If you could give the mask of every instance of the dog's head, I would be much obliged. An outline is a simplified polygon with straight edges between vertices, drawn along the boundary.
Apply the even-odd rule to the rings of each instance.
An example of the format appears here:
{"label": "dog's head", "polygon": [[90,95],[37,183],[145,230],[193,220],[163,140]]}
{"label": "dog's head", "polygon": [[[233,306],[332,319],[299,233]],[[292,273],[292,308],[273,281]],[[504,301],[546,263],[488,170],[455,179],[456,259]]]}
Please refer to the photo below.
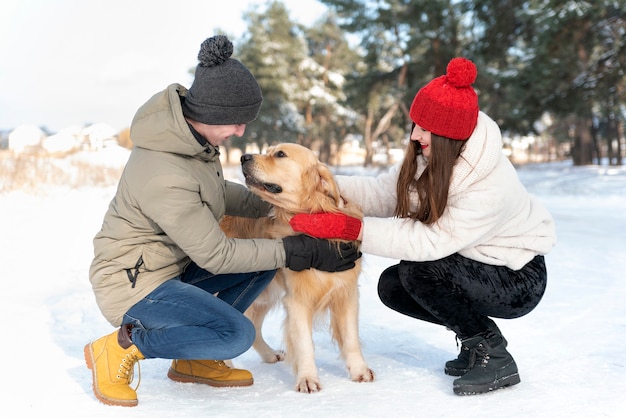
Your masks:
{"label": "dog's head", "polygon": [[344,205],[334,178],[328,167],[320,162],[312,151],[305,147],[292,143],[282,143],[268,148],[266,154],[246,154],[241,157],[242,170],[247,186],[256,194],[276,207],[283,209],[291,213],[324,212],[335,212]]}

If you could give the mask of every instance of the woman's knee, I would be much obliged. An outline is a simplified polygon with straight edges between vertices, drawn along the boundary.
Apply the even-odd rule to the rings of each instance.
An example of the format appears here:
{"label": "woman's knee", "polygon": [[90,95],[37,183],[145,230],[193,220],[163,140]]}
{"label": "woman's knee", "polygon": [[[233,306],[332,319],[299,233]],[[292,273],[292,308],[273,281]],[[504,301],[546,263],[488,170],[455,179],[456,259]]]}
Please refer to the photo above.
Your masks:
{"label": "woman's knee", "polygon": [[389,267],[382,272],[378,282],[378,294],[381,301],[387,306],[393,306],[394,302],[398,298],[394,297],[402,287],[398,275],[398,265],[394,265]]}

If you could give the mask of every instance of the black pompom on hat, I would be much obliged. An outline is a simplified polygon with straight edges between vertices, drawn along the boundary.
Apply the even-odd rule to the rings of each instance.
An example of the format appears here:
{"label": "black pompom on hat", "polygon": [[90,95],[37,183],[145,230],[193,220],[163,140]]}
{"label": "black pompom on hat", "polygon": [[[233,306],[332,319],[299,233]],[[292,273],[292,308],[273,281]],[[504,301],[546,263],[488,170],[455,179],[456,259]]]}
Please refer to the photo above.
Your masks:
{"label": "black pompom on hat", "polygon": [[202,44],[198,57],[199,63],[196,68],[194,80],[182,104],[183,115],[195,121],[211,125],[227,125],[246,124],[252,122],[257,116],[263,100],[261,90],[255,78],[245,66],[239,61],[230,57],[233,52],[233,44],[226,36],[219,35],[206,39]]}

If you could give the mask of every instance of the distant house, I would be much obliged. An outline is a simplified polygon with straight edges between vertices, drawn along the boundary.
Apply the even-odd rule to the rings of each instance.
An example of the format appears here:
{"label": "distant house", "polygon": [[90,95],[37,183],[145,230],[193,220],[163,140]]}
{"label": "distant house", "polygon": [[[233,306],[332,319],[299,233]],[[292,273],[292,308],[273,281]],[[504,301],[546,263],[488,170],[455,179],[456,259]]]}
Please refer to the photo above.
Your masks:
{"label": "distant house", "polygon": [[82,133],[83,127],[77,125],[69,127],[63,129],[57,133],[49,136],[43,139],[41,145],[44,151],[45,151],[49,154],[65,154],[80,150],[83,146],[84,140],[84,136]]}
{"label": "distant house", "polygon": [[42,139],[46,137],[46,135],[43,130],[38,127],[30,125],[23,125],[19,126],[9,133],[8,140],[8,149],[16,153],[20,153],[31,152],[41,145]]}
{"label": "distant house", "polygon": [[112,145],[118,145],[117,134],[116,130],[112,127],[103,123],[96,123],[88,126],[82,126],[76,125],[65,128],[54,134],[48,135],[40,128],[30,125],[23,125],[18,127],[9,133],[8,138],[8,149],[16,153],[35,152],[43,151],[48,154],[65,154],[83,150],[98,151],[103,149]]}
{"label": "distant house", "polygon": [[117,131],[110,126],[104,123],[95,123],[82,129],[82,135],[90,150],[100,150],[111,145],[117,145]]}

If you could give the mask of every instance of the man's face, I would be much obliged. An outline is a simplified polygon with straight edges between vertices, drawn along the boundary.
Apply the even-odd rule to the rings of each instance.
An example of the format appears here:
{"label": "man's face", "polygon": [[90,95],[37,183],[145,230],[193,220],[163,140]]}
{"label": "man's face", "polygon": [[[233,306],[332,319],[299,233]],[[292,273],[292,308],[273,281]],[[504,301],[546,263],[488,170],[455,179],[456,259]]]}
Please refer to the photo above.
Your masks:
{"label": "man's face", "polygon": [[228,125],[210,125],[197,122],[192,124],[198,133],[200,133],[212,146],[219,146],[234,135],[240,137],[244,134],[246,128],[246,124]]}

